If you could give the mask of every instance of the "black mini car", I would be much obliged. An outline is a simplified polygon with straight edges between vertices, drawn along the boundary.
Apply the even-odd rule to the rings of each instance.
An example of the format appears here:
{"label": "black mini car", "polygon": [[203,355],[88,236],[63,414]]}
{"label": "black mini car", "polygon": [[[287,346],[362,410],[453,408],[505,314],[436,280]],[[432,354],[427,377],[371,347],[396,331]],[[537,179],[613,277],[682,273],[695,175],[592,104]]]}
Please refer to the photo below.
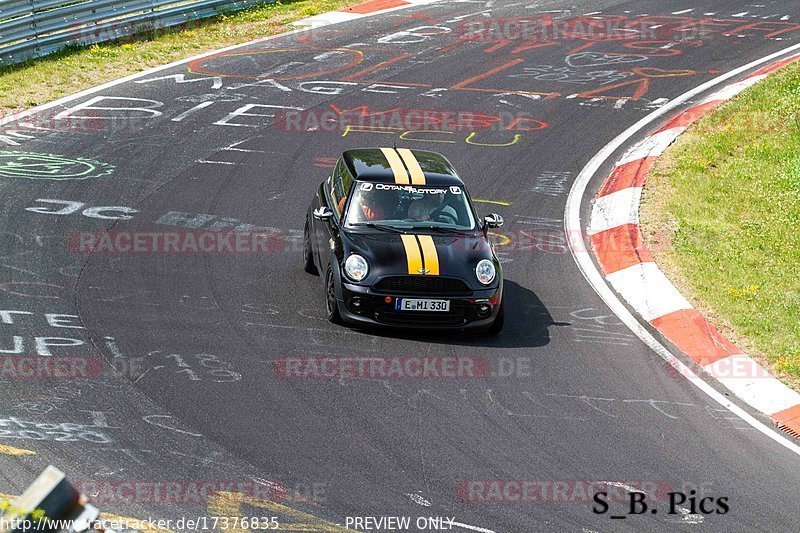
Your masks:
{"label": "black mini car", "polygon": [[321,184],[307,213],[304,235],[304,259],[306,272],[322,275],[325,285],[327,317],[333,322],[367,326],[472,329],[498,334],[504,323],[502,269],[488,236],[488,230],[503,225],[502,217],[493,214],[479,221],[465,186],[450,163],[438,153],[400,148],[365,148],[345,151],[338,161],[330,177]]}

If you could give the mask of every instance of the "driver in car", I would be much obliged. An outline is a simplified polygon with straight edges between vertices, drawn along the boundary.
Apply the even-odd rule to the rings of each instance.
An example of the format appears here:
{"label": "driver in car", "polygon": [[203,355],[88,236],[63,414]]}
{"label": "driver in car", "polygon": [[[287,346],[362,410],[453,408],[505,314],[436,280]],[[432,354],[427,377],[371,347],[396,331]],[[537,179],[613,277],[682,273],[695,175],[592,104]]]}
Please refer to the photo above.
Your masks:
{"label": "driver in car", "polygon": [[[356,205],[351,207],[351,210],[355,210],[355,219],[360,222],[370,222],[384,219],[384,211],[379,202],[375,190],[361,190],[359,195],[355,199]],[[340,213],[343,209],[347,198],[343,197],[340,201],[339,207]]]}
{"label": "driver in car", "polygon": [[444,194],[425,194],[422,198],[413,202],[410,206],[408,212],[408,217],[413,220],[418,221],[429,221],[449,223],[457,224],[458,218],[455,209],[451,206],[444,204]]}

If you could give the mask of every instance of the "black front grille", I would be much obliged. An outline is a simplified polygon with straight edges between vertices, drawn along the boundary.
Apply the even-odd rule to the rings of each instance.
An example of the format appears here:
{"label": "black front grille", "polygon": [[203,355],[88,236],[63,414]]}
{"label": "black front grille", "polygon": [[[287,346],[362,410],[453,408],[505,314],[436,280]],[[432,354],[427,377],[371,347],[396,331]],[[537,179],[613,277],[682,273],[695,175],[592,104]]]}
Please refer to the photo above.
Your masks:
{"label": "black front grille", "polygon": [[374,288],[376,291],[393,294],[436,295],[468,295],[473,291],[460,279],[435,276],[397,276],[395,277],[387,277],[378,282]]}

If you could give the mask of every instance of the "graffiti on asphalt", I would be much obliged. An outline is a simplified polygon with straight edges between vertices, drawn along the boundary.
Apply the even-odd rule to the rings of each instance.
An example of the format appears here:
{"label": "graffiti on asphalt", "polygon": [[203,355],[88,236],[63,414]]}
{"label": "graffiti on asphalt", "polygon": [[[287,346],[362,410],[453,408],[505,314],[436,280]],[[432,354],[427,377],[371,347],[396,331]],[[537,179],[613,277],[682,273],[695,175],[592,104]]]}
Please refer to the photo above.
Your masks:
{"label": "graffiti on asphalt", "polygon": [[111,175],[116,170],[113,165],[86,158],[76,158],[44,153],[13,151],[0,151],[0,178],[17,178],[43,180],[80,180]]}

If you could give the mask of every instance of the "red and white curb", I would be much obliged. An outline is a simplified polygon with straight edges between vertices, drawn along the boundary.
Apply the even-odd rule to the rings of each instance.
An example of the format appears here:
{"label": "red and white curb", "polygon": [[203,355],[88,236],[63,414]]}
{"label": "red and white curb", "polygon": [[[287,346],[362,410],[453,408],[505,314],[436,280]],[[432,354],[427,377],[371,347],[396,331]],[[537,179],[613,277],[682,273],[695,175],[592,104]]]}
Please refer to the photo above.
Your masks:
{"label": "red and white curb", "polygon": [[593,203],[590,222],[587,232],[593,251],[607,281],[636,312],[705,371],[753,408],[768,415],[778,427],[800,439],[800,395],[775,378],[753,359],[746,355],[704,318],[678,291],[657,266],[643,241],[639,225],[639,206],[643,185],[654,162],[674,140],[699,118],[763,79],[772,72],[800,59],[798,55],[763,68],[744,79],[719,90],[671,120],[663,127],[631,148],[616,165],[601,187]]}
{"label": "red and white curb", "polygon": [[368,1],[341,9],[341,10],[320,14],[293,22],[293,25],[303,27],[307,29],[314,29],[332,24],[346,22],[359,19],[379,12],[383,12],[416,5],[422,5],[436,2],[441,0],[368,0]]}

